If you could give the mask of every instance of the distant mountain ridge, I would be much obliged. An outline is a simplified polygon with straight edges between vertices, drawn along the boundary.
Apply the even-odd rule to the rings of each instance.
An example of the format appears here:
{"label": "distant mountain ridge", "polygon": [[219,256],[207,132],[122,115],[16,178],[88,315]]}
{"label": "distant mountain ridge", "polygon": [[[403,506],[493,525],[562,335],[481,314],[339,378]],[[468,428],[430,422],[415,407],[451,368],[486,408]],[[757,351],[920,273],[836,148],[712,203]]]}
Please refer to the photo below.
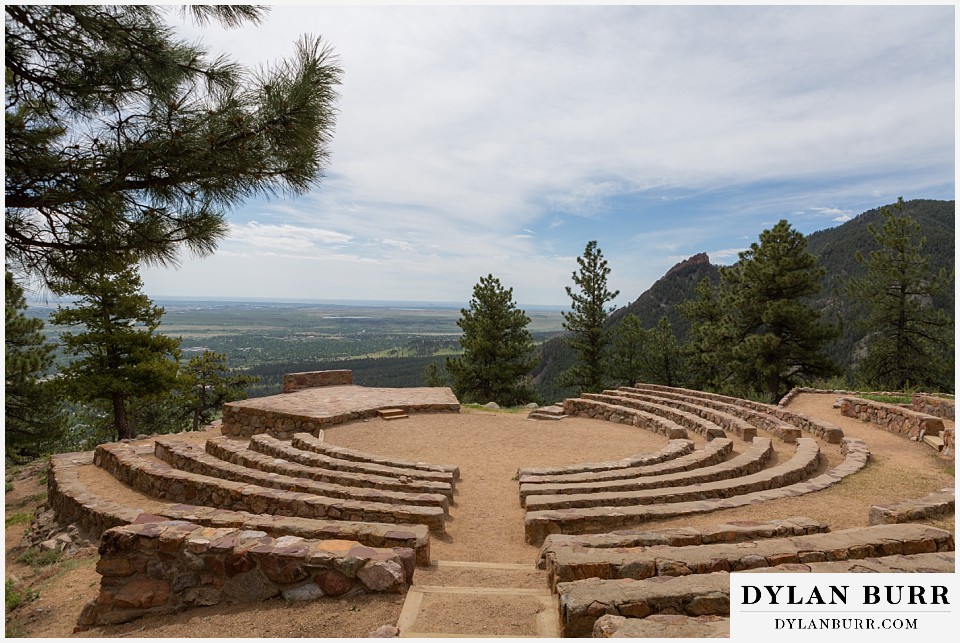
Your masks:
{"label": "distant mountain ridge", "polygon": [[[810,298],[810,304],[823,312],[824,321],[840,321],[842,329],[841,335],[827,350],[844,370],[852,366],[858,344],[865,337],[857,322],[858,313],[844,290],[843,284],[852,277],[862,275],[865,268],[854,259],[857,249],[866,256],[875,245],[868,228],[868,224],[881,225],[881,207],[865,212],[838,226],[807,235],[808,251],[818,257],[819,264],[826,270],[820,293]],[[644,327],[653,328],[664,315],[671,323],[678,341],[686,341],[691,323],[676,309],[679,304],[694,298],[697,284],[705,278],[714,284],[719,282],[720,267],[710,263],[707,253],[698,253],[672,267],[646,291],[631,303],[611,313],[607,321],[608,328],[615,328],[627,314],[636,314]],[[931,270],[938,271],[943,268],[952,273],[955,263],[955,201],[913,200],[904,203],[904,211],[917,221],[925,238],[924,251],[929,257]],[[534,384],[546,401],[553,401],[575,394],[574,390],[561,388],[557,383],[560,374],[573,363],[574,355],[559,336],[543,344],[540,349],[540,360],[532,375]],[[952,294],[934,303],[954,318],[955,302]]]}

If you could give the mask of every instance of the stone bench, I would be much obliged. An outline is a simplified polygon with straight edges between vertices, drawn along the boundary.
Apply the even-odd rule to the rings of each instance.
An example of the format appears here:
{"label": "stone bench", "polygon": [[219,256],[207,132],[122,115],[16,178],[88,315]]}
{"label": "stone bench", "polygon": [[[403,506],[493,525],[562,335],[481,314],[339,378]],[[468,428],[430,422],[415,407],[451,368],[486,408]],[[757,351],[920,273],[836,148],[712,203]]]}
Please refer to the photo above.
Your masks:
{"label": "stone bench", "polygon": [[622,616],[604,615],[595,621],[592,633],[592,638],[639,638],[650,639],[673,638],[698,639],[709,638],[730,638],[730,618],[718,616],[702,616],[696,617],[668,614],[656,614],[643,618],[627,618]]}
{"label": "stone bench", "polygon": [[661,396],[653,392],[647,393],[628,387],[621,387],[617,389],[616,394],[630,400],[642,403],[655,404],[669,408],[673,408],[694,414],[723,428],[726,432],[735,434],[745,441],[750,441],[757,436],[757,427],[737,415],[725,412],[712,407],[701,404],[694,400]]}
{"label": "stone bench", "polygon": [[377,502],[398,505],[433,506],[438,507],[448,514],[448,498],[440,494],[425,494],[390,491],[330,484],[276,473],[267,473],[213,457],[198,447],[170,437],[156,438],[154,454],[157,458],[180,470],[228,480],[255,484],[265,487],[308,493],[321,496],[369,502]]}
{"label": "stone bench", "polygon": [[669,439],[683,439],[688,437],[686,429],[672,421],[654,414],[623,406],[582,398],[568,398],[563,401],[565,415],[580,416],[622,424],[631,425],[663,435]]}
{"label": "stone bench", "polygon": [[782,564],[846,560],[900,554],[931,553],[954,550],[954,539],[950,532],[919,524],[879,525],[822,533],[757,540],[747,549],[738,544],[720,543],[695,546],[660,545],[629,548],[558,548],[545,559],[549,585],[592,577],[606,579],[631,578],[639,580],[659,576],[676,576],[724,571],[732,572],[761,567],[770,567]]}
{"label": "stone bench", "polygon": [[296,535],[307,538],[352,540],[373,547],[406,547],[414,550],[418,564],[427,565],[431,564],[428,529],[425,525],[402,524],[386,524],[337,520],[321,520],[240,512],[218,508],[175,503],[159,503],[160,507],[152,510],[152,515],[139,508],[107,500],[79,480],[78,467],[93,466],[93,452],[57,454],[50,457],[48,473],[48,502],[61,524],[74,524],[97,540],[107,529],[146,520],[187,520],[205,526],[261,530],[273,536]]}
{"label": "stone bench", "polygon": [[766,404],[749,400],[688,389],[649,384],[637,383],[633,388],[649,392],[658,392],[678,394],[685,397],[731,405],[736,408],[754,411],[762,415],[756,419],[762,420],[762,416],[769,416],[781,422],[787,423],[804,432],[810,433],[830,444],[839,444],[844,436],[842,429],[832,423],[814,419],[804,415],[790,411],[777,405]]}
{"label": "stone bench", "polygon": [[671,440],[664,448],[656,452],[648,453],[642,453],[619,460],[594,463],[578,463],[557,467],[519,468],[517,472],[518,479],[536,481],[550,476],[585,475],[603,472],[617,472],[650,466],[670,461],[692,453],[694,449],[694,443],[686,439]]}
{"label": "stone bench", "polygon": [[225,436],[208,438],[205,446],[207,453],[216,458],[239,465],[267,472],[312,479],[321,482],[346,486],[377,489],[410,493],[443,494],[452,504],[454,492],[450,484],[416,480],[404,481],[391,477],[340,471],[323,468],[318,456],[295,449],[287,443],[274,439],[271,443],[266,436],[261,443],[265,452],[255,451]]}
{"label": "stone bench", "polygon": [[631,579],[609,580],[592,579],[557,584],[561,637],[577,637],[590,635],[597,619],[605,615],[622,616],[632,618],[643,618],[659,613],[687,616],[729,616],[729,574],[724,572],[688,576],[668,577],[661,579],[640,581]]}
{"label": "stone bench", "polygon": [[441,508],[398,505],[337,499],[299,492],[272,489],[253,484],[237,482],[181,471],[161,461],[144,457],[132,447],[122,443],[111,443],[98,446],[94,454],[94,463],[125,484],[151,497],[235,510],[300,517],[367,522],[424,524],[432,531],[443,534],[445,514]]}
{"label": "stone bench", "polygon": [[407,549],[374,549],[351,541],[333,540],[309,540],[294,536],[271,537],[261,531],[204,527],[184,521],[167,521],[114,527],[104,533],[99,546],[100,558],[95,569],[102,576],[99,595],[82,609],[78,622],[81,627],[118,624],[149,615],[177,613],[193,607],[233,603],[260,602],[278,595],[288,602],[365,593],[403,593],[412,582],[415,567],[413,550]]}
{"label": "stone bench", "polygon": [[922,435],[939,436],[944,429],[943,420],[938,417],[915,411],[897,405],[884,403],[853,397],[842,397],[838,400],[840,404],[840,414],[874,424],[892,433],[903,435],[915,440],[920,440]]}
{"label": "stone bench", "polygon": [[825,489],[862,469],[869,460],[869,450],[863,441],[855,438],[844,438],[840,449],[846,459],[833,469],[812,478],[782,487],[728,497],[677,503],[615,507],[594,507],[539,511],[528,511],[524,517],[525,542],[539,546],[549,534],[583,534],[607,532],[644,523],[654,520],[705,513],[725,509],[746,506],[778,499],[811,493]]}
{"label": "stone bench", "polygon": [[586,494],[610,492],[627,492],[707,483],[746,476],[760,471],[775,456],[771,440],[764,438],[756,438],[751,448],[735,458],[711,466],[674,473],[621,480],[538,484],[520,483],[521,504],[525,505],[527,498],[536,495]]}
{"label": "stone bench", "polygon": [[719,438],[706,443],[703,449],[692,452],[678,458],[650,465],[639,466],[602,471],[541,476],[523,475],[518,478],[521,485],[526,484],[581,482],[619,480],[681,472],[713,465],[723,461],[733,452],[733,441],[725,438]]}
{"label": "stone bench", "polygon": [[744,573],[834,573],[838,574],[855,573],[954,573],[955,565],[955,552],[944,552],[903,555],[894,555],[839,561],[796,563],[788,563],[769,567],[744,570]]}
{"label": "stone bench", "polygon": [[356,450],[329,444],[323,440],[322,435],[314,436],[308,433],[294,434],[293,439],[301,443],[310,443],[311,451],[329,456],[337,459],[361,462],[366,462],[395,468],[412,469],[426,471],[451,473],[454,480],[458,480],[460,476],[459,468],[455,465],[433,464],[429,463],[400,460]]}
{"label": "stone bench", "polygon": [[[786,486],[807,478],[820,466],[821,456],[818,444],[811,438],[799,438],[795,454],[787,461],[755,473],[731,479],[631,491],[603,492],[576,494],[538,495],[527,496],[526,509],[533,512],[547,510],[602,507],[613,513],[633,505],[661,504],[678,503],[716,498],[726,498]],[[769,451],[767,458],[773,453],[769,438],[755,438],[754,443],[759,443],[759,449]],[[679,477],[686,474],[672,474]]]}
{"label": "stone bench", "polygon": [[545,569],[546,559],[556,550],[564,547],[577,549],[598,548],[617,548],[650,547],[658,545],[681,546],[692,546],[719,543],[733,543],[788,536],[795,536],[829,532],[829,527],[825,524],[802,516],[784,519],[776,519],[764,522],[750,521],[738,521],[699,528],[686,527],[649,530],[642,529],[624,530],[600,534],[572,535],[553,534],[546,538],[538,554],[537,568]]}
{"label": "stone bench", "polygon": [[[423,480],[448,484],[454,489],[458,475],[451,471],[426,470],[396,466],[390,466],[333,457],[325,453],[325,443],[306,433],[297,433],[292,438],[290,444],[294,449],[313,453],[324,458],[327,467],[336,470],[412,479]],[[251,441],[251,447],[258,450],[255,443],[262,442],[269,436],[254,436]]]}
{"label": "stone bench", "polygon": [[932,517],[953,514],[955,510],[955,488],[947,487],[918,499],[906,499],[893,504],[871,507],[869,513],[869,521],[871,525],[905,523],[921,520]]}
{"label": "stone bench", "polygon": [[710,420],[699,415],[669,406],[629,398],[625,396],[617,395],[616,391],[606,390],[602,393],[584,393],[580,395],[582,399],[592,400],[629,407],[666,418],[689,430],[705,436],[709,439],[725,436],[724,428]]}

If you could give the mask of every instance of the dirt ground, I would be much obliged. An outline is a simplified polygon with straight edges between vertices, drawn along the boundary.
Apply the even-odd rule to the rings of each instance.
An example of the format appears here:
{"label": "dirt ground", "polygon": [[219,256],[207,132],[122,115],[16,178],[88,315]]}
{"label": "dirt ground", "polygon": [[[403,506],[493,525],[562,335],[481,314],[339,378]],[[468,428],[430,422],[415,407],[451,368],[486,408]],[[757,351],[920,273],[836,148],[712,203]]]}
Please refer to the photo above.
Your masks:
{"label": "dirt ground", "polygon": [[[458,465],[462,471],[445,536],[432,539],[431,550],[433,560],[533,564],[538,548],[523,543],[523,511],[519,504],[516,472],[518,468],[617,459],[662,448],[667,439],[637,428],[571,417],[559,422],[526,420],[526,414],[466,409],[460,414],[425,414],[391,422],[375,419],[334,427],[325,432],[326,442],[399,458]],[[19,606],[6,609],[6,634],[33,637],[359,637],[382,624],[396,624],[404,596],[365,596],[300,604],[274,600],[253,606],[211,606],[176,615],[149,618],[74,634],[73,629],[82,606],[96,595],[100,577],[95,573],[96,553],[92,548],[49,565],[25,562],[22,538],[33,510],[44,502],[45,490],[38,472],[27,469],[18,474],[7,470],[5,572],[8,602],[12,591],[21,598]],[[698,526],[740,519],[762,520],[801,515],[829,523],[834,529],[866,525],[870,505],[917,497],[955,483],[953,463],[938,458],[933,449],[841,415],[831,407],[837,396],[804,394],[793,400],[789,409],[838,424],[848,436],[865,439],[873,457],[866,468],[838,485],[818,493],[693,517],[651,523],[650,528],[681,525]],[[451,599],[436,598],[424,607],[451,623],[471,622],[470,609]],[[484,626],[495,632],[496,619],[514,619],[513,613],[493,610],[484,615]],[[441,585],[438,570],[418,570],[415,582]],[[821,444],[829,467],[842,460],[838,445]],[[790,457],[791,446],[775,442],[779,458]],[[953,531],[953,516],[929,523]],[[458,571],[449,570],[445,581],[457,584]],[[705,439],[692,434],[697,448],[702,448]],[[736,441],[735,448],[742,452],[745,443]]]}

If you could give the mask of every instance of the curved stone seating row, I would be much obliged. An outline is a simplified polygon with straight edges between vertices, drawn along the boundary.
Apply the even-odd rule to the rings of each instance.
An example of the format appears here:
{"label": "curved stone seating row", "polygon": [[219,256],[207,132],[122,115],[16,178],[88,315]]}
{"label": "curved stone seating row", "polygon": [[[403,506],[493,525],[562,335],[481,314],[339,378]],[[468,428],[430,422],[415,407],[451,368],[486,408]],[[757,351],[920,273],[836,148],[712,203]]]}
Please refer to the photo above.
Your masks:
{"label": "curved stone seating row", "polygon": [[619,472],[626,469],[641,468],[674,460],[692,453],[694,449],[694,443],[686,439],[673,439],[661,450],[650,453],[641,453],[616,461],[612,461],[592,463],[577,463],[556,467],[524,468],[518,468],[517,476],[521,480],[553,476],[577,475],[582,474],[587,475],[604,472]]}
{"label": "curved stone seating row", "polygon": [[604,580],[593,578],[558,585],[561,637],[575,637],[588,636],[593,630],[594,622],[605,614],[636,618],[641,618],[660,613],[687,616],[701,616],[708,615],[729,616],[729,574],[725,572],[663,578],[656,581],[624,579],[616,580]]}
{"label": "curved stone seating row", "polygon": [[691,397],[729,404],[739,408],[748,409],[765,414],[792,425],[802,431],[810,433],[831,444],[839,444],[844,436],[842,429],[832,423],[814,419],[804,415],[790,411],[777,405],[772,405],[739,398],[689,389],[641,383],[636,383],[633,388],[644,391],[655,391],[675,393]]}
{"label": "curved stone seating row", "polygon": [[620,405],[582,398],[566,398],[563,403],[565,415],[581,416],[634,426],[665,436],[670,439],[684,439],[688,437],[687,430],[673,421],[648,412]]}
{"label": "curved stone seating row", "polygon": [[869,460],[869,451],[864,442],[854,438],[844,438],[840,449],[846,460],[836,467],[818,476],[786,486],[724,498],[719,498],[689,502],[615,507],[593,507],[527,512],[524,520],[525,542],[539,546],[549,534],[578,534],[599,533],[636,525],[657,519],[697,514],[744,506],[772,500],[815,492],[830,487],[863,468]]}
{"label": "curved stone seating row", "polygon": [[711,466],[675,473],[623,480],[541,484],[520,484],[521,505],[525,505],[528,497],[538,495],[590,494],[609,492],[629,492],[650,489],[660,489],[685,485],[701,484],[742,477],[758,472],[773,458],[774,452],[771,439],[756,438],[750,449],[735,458]]}
{"label": "curved stone seating row", "polygon": [[933,553],[954,550],[954,538],[950,532],[918,524],[879,525],[806,535],[756,540],[749,549],[736,544],[723,543],[695,546],[661,545],[631,548],[557,548],[546,560],[549,584],[553,587],[559,582],[568,582],[592,577],[606,579],[631,578],[640,580],[657,576],[678,576],[722,571],[731,572],[783,564],[834,561],[901,554]]}
{"label": "curved stone seating row", "polygon": [[581,393],[581,399],[593,400],[627,407],[654,414],[668,419],[687,429],[712,439],[719,437],[725,437],[725,431],[720,425],[698,415],[665,405],[645,402],[635,399],[630,399],[625,396],[617,395],[615,391],[607,390],[601,393]]}
{"label": "curved stone seating row", "polygon": [[652,531],[643,529],[623,530],[601,534],[571,535],[552,534],[546,538],[538,554],[537,567],[545,570],[545,561],[558,548],[615,548],[650,547],[658,545],[681,546],[692,546],[719,543],[734,543],[761,539],[829,532],[829,525],[803,517],[784,518],[764,522],[750,521],[739,521],[714,525],[701,528],[684,527],[678,528],[665,528]]}
{"label": "curved stone seating row", "polygon": [[[451,503],[454,495],[453,488],[449,484],[415,480],[402,482],[398,478],[332,470],[309,464],[314,461],[310,454],[293,449],[287,442],[275,441],[276,449],[270,454],[252,450],[233,439],[223,436],[207,439],[205,446],[206,452],[215,458],[253,469],[296,477],[307,478],[320,482],[350,487],[367,488],[419,494],[423,493],[444,495]],[[292,461],[279,455],[285,451],[289,451],[291,456],[299,457],[298,461]]]}
{"label": "curved stone seating row", "polygon": [[710,638],[730,638],[730,619],[722,616],[701,616],[695,617],[670,614],[657,614],[644,618],[627,618],[622,616],[604,615],[595,621],[592,633],[592,638],[638,638],[651,639],[674,638],[699,639]]}
{"label": "curved stone seating row", "polygon": [[[698,500],[725,498],[783,487],[808,478],[819,466],[822,458],[817,442],[811,438],[799,438],[795,453],[788,461],[749,475],[706,482],[631,491],[602,492],[575,494],[535,495],[526,497],[527,511],[536,511],[577,508],[603,507],[609,511],[618,511],[628,506],[639,505],[680,503]],[[766,451],[768,459],[773,453],[769,438],[757,438],[753,441],[761,452]]]}
{"label": "curved stone seating row", "polygon": [[435,464],[394,459],[370,453],[329,444],[324,441],[321,433],[316,436],[306,433],[295,434],[292,439],[311,445],[311,451],[342,460],[371,463],[394,468],[413,469],[426,471],[450,473],[456,481],[460,476],[459,467],[452,465]]}
{"label": "curved stone seating row", "polygon": [[122,443],[112,443],[98,446],[94,454],[94,463],[125,484],[152,497],[236,510],[301,517],[367,522],[424,524],[432,531],[443,533],[445,516],[442,508],[397,505],[330,498],[306,493],[273,489],[247,483],[236,482],[177,470],[162,461],[141,457],[134,448]]}
{"label": "curved stone seating row", "polygon": [[337,540],[309,540],[294,536],[273,538],[261,531],[202,527],[183,520],[114,527],[104,533],[99,548],[100,557],[96,570],[102,575],[99,595],[83,608],[77,623],[82,627],[123,623],[143,616],[176,613],[193,607],[230,603],[258,602],[279,595],[289,602],[360,593],[402,593],[412,584],[415,567],[413,551],[409,549],[374,549],[354,542]]}
{"label": "curved stone seating row", "polygon": [[928,394],[920,393],[914,393],[912,397],[911,409],[917,412],[951,420],[955,419],[955,399],[949,399]]}
{"label": "curved stone seating row", "polygon": [[[711,616],[729,617],[729,574],[725,572],[708,573],[640,580],[628,579],[606,580],[594,578],[557,584],[561,635],[567,637],[587,636],[592,632],[596,620],[605,616],[621,616],[630,619],[644,619],[652,615],[665,614],[694,617]],[[922,554],[898,555],[831,562],[814,562],[803,564],[789,564],[745,570],[746,573],[787,573],[796,572],[829,573],[873,572],[882,573],[925,573],[934,572],[949,573],[953,572],[954,558],[953,553],[939,552]]]}
{"label": "curved stone seating row", "polygon": [[663,407],[676,409],[696,415],[715,424],[728,432],[736,435],[745,441],[750,441],[757,436],[757,427],[746,420],[738,416],[713,407],[701,404],[696,401],[660,395],[652,392],[646,393],[627,387],[621,387],[611,393],[622,397],[635,403],[655,404]]}
{"label": "curved stone seating row", "polygon": [[239,482],[250,483],[265,487],[306,493],[333,498],[338,498],[368,502],[376,502],[397,505],[436,506],[448,513],[448,498],[440,494],[423,494],[381,490],[324,483],[277,473],[265,473],[257,469],[235,464],[213,457],[198,447],[173,438],[158,438],[155,443],[155,457],[182,471]]}
{"label": "curved stone seating row", "polygon": [[[340,471],[371,474],[399,478],[407,478],[448,484],[454,489],[456,479],[451,471],[428,471],[417,469],[387,466],[371,463],[345,460],[328,456],[323,453],[324,443],[317,440],[308,434],[296,433],[288,444],[294,449],[314,454],[324,467]],[[282,441],[267,435],[256,435],[251,438],[250,447],[260,452],[260,445],[265,444],[273,445]]]}
{"label": "curved stone seating row", "polygon": [[352,540],[371,547],[406,547],[415,550],[418,564],[427,565],[431,563],[428,530],[424,525],[402,524],[386,524],[340,520],[321,520],[262,514],[177,503],[163,503],[149,515],[142,509],[105,499],[79,480],[77,469],[82,466],[93,466],[93,452],[57,454],[50,457],[48,473],[48,501],[61,524],[74,524],[94,538],[99,538],[106,529],[133,523],[162,520],[185,520],[207,527],[225,527],[260,530],[274,536],[295,535],[307,538]]}
{"label": "curved stone seating row", "polygon": [[710,466],[724,461],[733,452],[733,441],[726,438],[718,438],[705,444],[703,449],[697,450],[677,458],[650,465],[635,466],[601,471],[553,475],[522,475],[518,478],[521,485],[521,498],[525,495],[523,491],[523,484],[549,484],[573,482],[611,481],[669,474]]}
{"label": "curved stone seating row", "polygon": [[869,512],[869,521],[871,525],[884,524],[906,523],[954,513],[955,509],[955,488],[947,487],[917,499],[908,499],[888,505],[872,506]]}

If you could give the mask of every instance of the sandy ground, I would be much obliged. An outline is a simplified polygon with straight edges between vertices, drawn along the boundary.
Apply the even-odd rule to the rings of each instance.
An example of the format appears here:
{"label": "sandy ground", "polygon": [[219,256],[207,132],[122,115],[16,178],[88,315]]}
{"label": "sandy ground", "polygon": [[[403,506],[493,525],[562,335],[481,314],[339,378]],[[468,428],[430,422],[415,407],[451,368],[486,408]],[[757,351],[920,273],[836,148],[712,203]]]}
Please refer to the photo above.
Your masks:
{"label": "sandy ground", "polygon": [[[559,422],[526,420],[526,414],[465,409],[461,414],[425,414],[387,422],[377,418],[327,429],[324,439],[334,444],[401,458],[456,465],[462,470],[445,537],[432,539],[432,558],[445,561],[478,561],[533,564],[538,548],[523,543],[523,512],[518,502],[516,468],[617,459],[662,448],[667,439],[637,428],[572,417]],[[299,604],[270,601],[254,606],[211,606],[176,615],[138,620],[128,624],[72,634],[82,604],[96,596],[99,578],[94,570],[96,555],[91,550],[52,567],[33,567],[17,561],[26,524],[15,524],[6,528],[6,577],[16,589],[28,586],[39,591],[39,597],[7,613],[7,633],[36,637],[302,637],[358,637],[378,626],[396,623],[403,603],[403,596],[372,596]],[[832,488],[819,493],[693,517],[652,523],[650,527],[683,525],[696,526],[740,519],[760,520],[801,515],[829,523],[834,529],[866,525],[870,505],[917,497],[954,483],[953,463],[939,459],[930,448],[841,415],[831,407],[836,396],[804,394],[795,399],[789,409],[836,423],[850,436],[864,439],[872,451],[872,461],[864,470]],[[540,608],[518,602],[513,610],[492,601],[488,608],[447,596],[428,600],[418,621],[431,618],[448,631],[527,633],[521,615]],[[512,572],[494,572],[483,575],[459,569],[420,569],[416,578],[417,584],[452,585],[493,583],[516,587],[535,585],[535,580],[510,577]],[[13,481],[13,489],[6,493],[7,517],[40,505],[44,489],[35,476]],[[839,446],[820,443],[830,466],[840,461]],[[132,492],[127,500],[145,508],[150,500]],[[791,447],[775,442],[779,458],[790,457]],[[953,530],[953,516],[930,523]],[[703,446],[703,438],[692,435],[698,449]],[[737,450],[742,451],[744,442],[736,441]]]}

